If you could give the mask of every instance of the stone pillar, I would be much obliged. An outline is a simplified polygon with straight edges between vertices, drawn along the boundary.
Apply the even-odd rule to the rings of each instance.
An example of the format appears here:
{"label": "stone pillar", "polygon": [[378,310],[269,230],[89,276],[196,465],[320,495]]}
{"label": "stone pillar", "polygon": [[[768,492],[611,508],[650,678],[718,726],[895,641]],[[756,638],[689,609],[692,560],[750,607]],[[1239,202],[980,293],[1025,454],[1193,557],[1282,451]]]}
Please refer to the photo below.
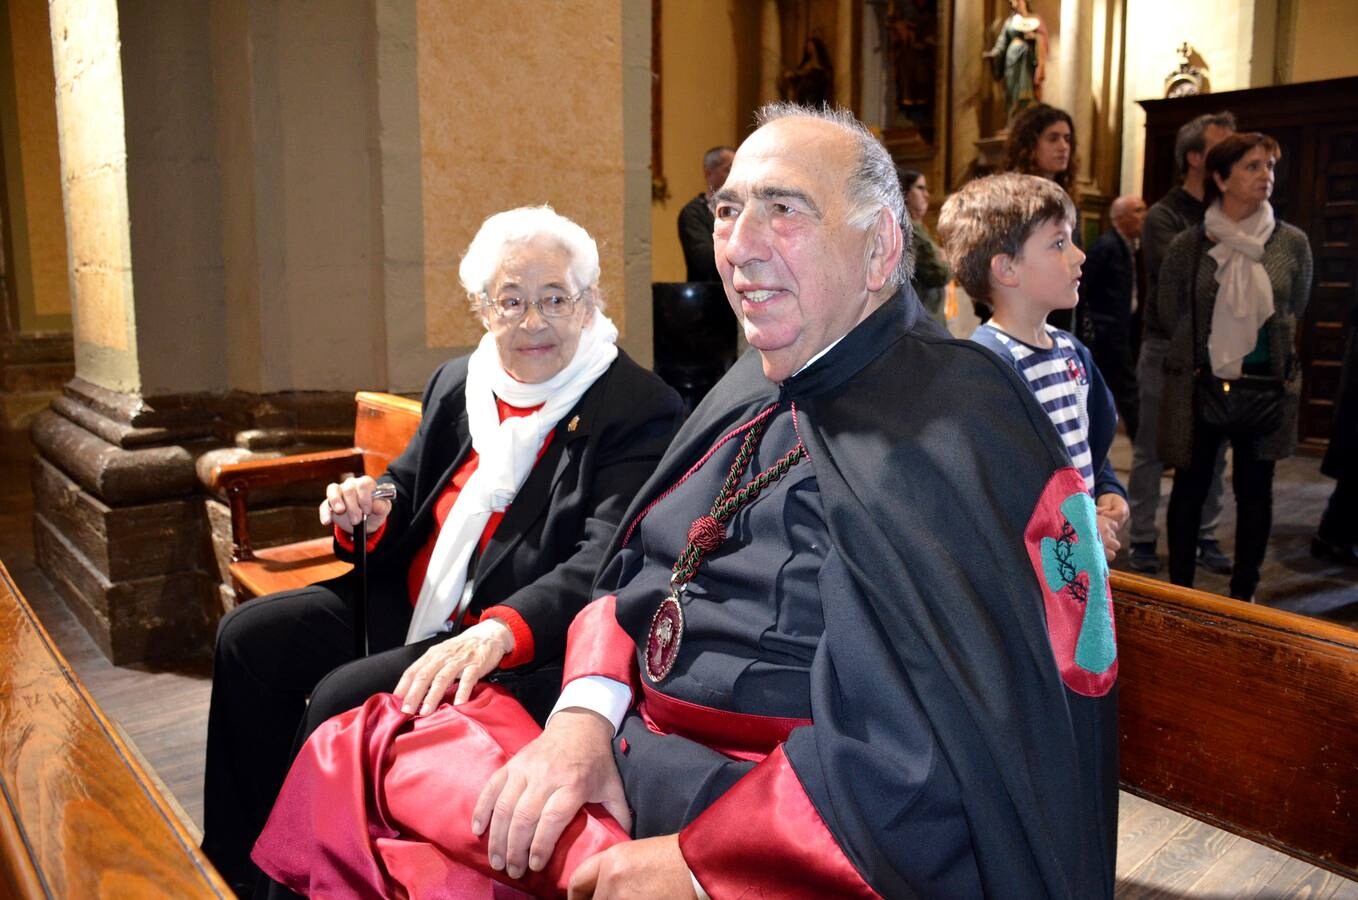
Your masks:
{"label": "stone pillar", "polygon": [[[59,399],[35,421],[35,537],[40,562],[101,647],[117,662],[207,653],[216,616],[234,601],[224,579],[225,510],[203,487],[216,460],[350,444],[355,389],[419,392],[436,364],[467,351],[480,335],[456,283],[456,262],[484,216],[510,206],[548,202],[586,227],[599,239],[608,308],[634,357],[649,359],[649,12],[623,0],[595,0],[568,8],[521,0],[490,5],[460,0],[335,0],[319,18],[311,0],[186,0],[167,5],[115,0],[53,0],[50,7],[63,193],[74,314],[76,373]],[[250,518],[273,526],[257,546],[312,536],[320,485],[309,485]]]}
{"label": "stone pillar", "polygon": [[1062,0],[1061,6],[1057,72],[1059,79],[1056,91],[1046,96],[1055,96],[1050,102],[1066,110],[1073,119],[1075,132],[1080,142],[1079,154],[1080,166],[1077,177],[1084,189],[1093,188],[1091,173],[1094,158],[1099,148],[1094,144],[1095,126],[1093,115],[1093,97],[1091,91],[1092,67],[1092,33],[1094,0]]}
{"label": "stone pillar", "polygon": [[172,657],[209,642],[208,600],[211,590],[192,454],[185,445],[210,435],[212,413],[195,402],[150,406],[143,401],[144,393],[174,391],[188,398],[223,385],[221,267],[214,153],[206,152],[212,113],[199,105],[210,94],[211,74],[206,65],[206,12],[184,2],[143,16],[121,16],[113,0],[55,1],[50,7],[63,191],[70,260],[77,374],[60,398],[34,422],[35,545],[38,561],[99,645],[115,662]]}
{"label": "stone pillar", "polygon": [[782,37],[781,20],[777,0],[764,0],[761,7],[760,26],[760,59],[759,104],[779,100],[777,80],[782,68]]}
{"label": "stone pillar", "polygon": [[835,104],[848,109],[854,109],[854,84],[859,76],[854,67],[854,61],[858,58],[855,52],[854,31],[854,0],[838,0],[836,11],[835,50],[832,59],[836,61],[838,69],[835,82]]}

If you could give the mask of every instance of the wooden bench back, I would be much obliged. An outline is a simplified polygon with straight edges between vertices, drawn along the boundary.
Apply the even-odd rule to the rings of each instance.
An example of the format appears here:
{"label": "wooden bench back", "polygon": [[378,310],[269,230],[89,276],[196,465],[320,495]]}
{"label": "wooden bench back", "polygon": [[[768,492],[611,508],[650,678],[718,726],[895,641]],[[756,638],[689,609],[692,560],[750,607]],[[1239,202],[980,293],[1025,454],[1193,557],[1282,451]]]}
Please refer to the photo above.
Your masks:
{"label": "wooden bench back", "polygon": [[0,563],[0,745],[0,896],[7,898],[87,898],[111,896],[173,899],[235,896],[204,857],[167,800],[89,694]]}
{"label": "wooden bench back", "polygon": [[1330,622],[1240,602],[1117,571],[1112,575],[1119,649],[1121,777],[1126,787],[1148,798],[1350,877],[1358,877],[1358,631]]}
{"label": "wooden bench back", "polygon": [[356,395],[355,445],[363,454],[364,473],[375,478],[381,475],[391,461],[403,451],[418,428],[421,417],[421,402],[386,393],[360,391]]}

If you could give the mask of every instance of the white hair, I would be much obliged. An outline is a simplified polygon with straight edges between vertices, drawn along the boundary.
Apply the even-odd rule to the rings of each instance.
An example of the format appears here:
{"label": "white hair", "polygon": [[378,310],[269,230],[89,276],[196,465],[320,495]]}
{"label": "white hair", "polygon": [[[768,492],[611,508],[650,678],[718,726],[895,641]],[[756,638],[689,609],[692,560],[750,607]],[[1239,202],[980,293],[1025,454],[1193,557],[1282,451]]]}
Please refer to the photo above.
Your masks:
{"label": "white hair", "polygon": [[[569,254],[571,272],[581,289],[596,287],[600,274],[599,253],[595,240],[580,225],[557,213],[547,205],[511,209],[491,215],[483,223],[463,254],[459,267],[459,280],[468,294],[479,295],[487,293],[507,249],[543,237],[558,244]],[[602,307],[602,299],[595,290],[595,304]]]}
{"label": "white hair", "polygon": [[912,227],[906,214],[904,198],[894,162],[883,144],[849,110],[827,106],[813,107],[786,102],[764,104],[756,113],[756,125],[760,127],[781,119],[797,118],[823,121],[841,127],[854,142],[858,157],[846,180],[846,197],[849,208],[849,225],[865,230],[874,224],[881,209],[885,208],[891,211],[902,232],[903,243],[900,261],[888,277],[886,288],[892,289],[909,280],[913,273]]}

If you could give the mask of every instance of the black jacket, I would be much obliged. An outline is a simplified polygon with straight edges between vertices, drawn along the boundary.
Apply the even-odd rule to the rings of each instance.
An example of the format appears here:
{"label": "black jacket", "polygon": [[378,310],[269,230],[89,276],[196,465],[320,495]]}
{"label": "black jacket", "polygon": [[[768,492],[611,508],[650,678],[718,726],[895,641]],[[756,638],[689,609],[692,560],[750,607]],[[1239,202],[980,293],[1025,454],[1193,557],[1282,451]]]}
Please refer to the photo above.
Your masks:
{"label": "black jacket", "polygon": [[[526,479],[482,555],[474,563],[475,582],[470,611],[474,613],[496,605],[511,607],[525,620],[533,635],[536,666],[562,656],[568,624],[587,600],[596,569],[626,507],[651,472],[681,423],[681,403],[676,393],[620,350],[617,359],[559,422],[549,446]],[[472,447],[465,406],[466,356],[446,362],[433,374],[422,397],[423,419],[410,443],[379,480],[395,483],[397,492],[383,538],[369,555],[369,601],[372,606],[395,604],[409,615],[407,572],[413,558],[426,543],[433,528],[435,500]],[[352,559],[352,554],[336,541],[337,556]]]}
{"label": "black jacket", "polygon": [[682,208],[678,218],[678,233],[686,264],[686,281],[691,282],[716,282],[721,280],[716,266],[713,239],[714,215],[709,207],[705,194],[699,194]]}
{"label": "black jacket", "polygon": [[[863,880],[884,897],[966,896],[1092,898],[1112,897],[1117,817],[1116,661],[1100,675],[1102,686],[1077,692],[1079,661],[1055,649],[1052,622],[1078,622],[1097,595],[1111,618],[1106,568],[1087,492],[1045,414],[1017,373],[978,344],[953,340],[925,314],[909,286],[853,329],[832,351],[780,385],[765,380],[755,351],[744,355],[693,413],[625,518],[631,524],[723,435],[772,404],[793,402],[831,537],[855,587],[823,597],[824,632],[811,667],[811,726],[796,728],[782,748],[792,772],[751,779],[762,770],[780,771],[776,753],[739,780],[679,835],[686,859],[696,869],[759,873],[766,896],[793,895],[807,874],[776,826],[791,797],[802,791]],[[618,624],[644,648],[656,599],[616,611]],[[1072,541],[1052,500],[1081,498],[1090,515],[1070,531],[1089,546]],[[619,531],[595,594],[611,593],[625,573],[616,562],[626,526]],[[1072,549],[1091,564],[1059,578],[1035,557],[1065,558]],[[965,404],[947,386],[967,384]]]}
{"label": "black jacket", "polygon": [[1082,309],[1092,322],[1095,334],[1112,338],[1127,339],[1132,316],[1131,301],[1136,278],[1133,255],[1125,240],[1115,229],[1109,229],[1091,245],[1083,270],[1079,291]]}

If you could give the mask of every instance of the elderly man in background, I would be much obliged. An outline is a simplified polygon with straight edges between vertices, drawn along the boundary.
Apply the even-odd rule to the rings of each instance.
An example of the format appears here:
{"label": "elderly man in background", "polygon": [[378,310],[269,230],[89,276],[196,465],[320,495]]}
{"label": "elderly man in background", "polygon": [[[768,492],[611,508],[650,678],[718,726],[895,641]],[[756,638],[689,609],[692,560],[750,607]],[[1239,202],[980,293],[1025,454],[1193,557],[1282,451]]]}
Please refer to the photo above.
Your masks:
{"label": "elderly man in background", "polygon": [[683,206],[678,218],[678,232],[687,270],[686,280],[690,282],[719,282],[720,278],[714,257],[713,240],[714,217],[710,205],[712,194],[723,185],[731,168],[734,149],[728,146],[719,146],[708,149],[703,158],[703,174],[707,188]]}
{"label": "elderly man in background", "polygon": [[[1164,382],[1163,367],[1171,336],[1161,330],[1155,311],[1159,271],[1168,246],[1179,233],[1202,223],[1207,209],[1204,202],[1205,157],[1213,146],[1235,131],[1235,117],[1229,112],[1201,115],[1178,129],[1175,145],[1175,160],[1182,182],[1149,208],[1142,229],[1142,250],[1146,271],[1147,293],[1143,307],[1144,332],[1136,371],[1138,387],[1138,428],[1134,441],[1133,462],[1127,489],[1131,512],[1129,566],[1135,571],[1153,573],[1159,570],[1157,514],[1164,467],[1157,450],[1160,401]],[[1221,513],[1225,454],[1224,443],[1203,511],[1198,544],[1198,564],[1217,574],[1229,574],[1233,563],[1221,550],[1215,534]]]}
{"label": "elderly man in background", "polygon": [[[1057,435],[1017,375],[979,346],[953,341],[926,314],[908,284],[904,203],[892,161],[880,143],[848,113],[782,104],[766,107],[714,200],[716,256],[726,291],[752,347],[693,413],[624,519],[586,608],[570,627],[562,697],[544,730],[487,778],[464,769],[460,723],[409,725],[420,738],[357,767],[356,808],[384,811],[365,837],[387,863],[364,888],[373,895],[420,892],[419,872],[461,880],[467,868],[540,896],[568,888],[570,897],[974,897],[979,896],[1112,897],[1117,802],[1116,663],[1111,601],[1092,502]],[[331,765],[330,746],[383,748],[400,711],[375,697],[361,712],[323,727],[329,738],[292,773],[303,786]],[[318,843],[297,868],[308,879],[336,853],[333,809],[322,828],[281,801],[269,826],[280,854]],[[425,802],[400,809],[386,801],[389,782],[420,785]],[[634,839],[607,839],[582,851],[605,811]]]}
{"label": "elderly man in background", "polygon": [[1131,437],[1135,437],[1138,427],[1135,362],[1140,326],[1140,304],[1142,291],[1138,290],[1141,228],[1147,210],[1145,202],[1138,196],[1124,195],[1113,201],[1110,211],[1112,226],[1091,245],[1083,267],[1080,288],[1080,315],[1088,327],[1084,329],[1094,361],[1113,395],[1119,416]]}

